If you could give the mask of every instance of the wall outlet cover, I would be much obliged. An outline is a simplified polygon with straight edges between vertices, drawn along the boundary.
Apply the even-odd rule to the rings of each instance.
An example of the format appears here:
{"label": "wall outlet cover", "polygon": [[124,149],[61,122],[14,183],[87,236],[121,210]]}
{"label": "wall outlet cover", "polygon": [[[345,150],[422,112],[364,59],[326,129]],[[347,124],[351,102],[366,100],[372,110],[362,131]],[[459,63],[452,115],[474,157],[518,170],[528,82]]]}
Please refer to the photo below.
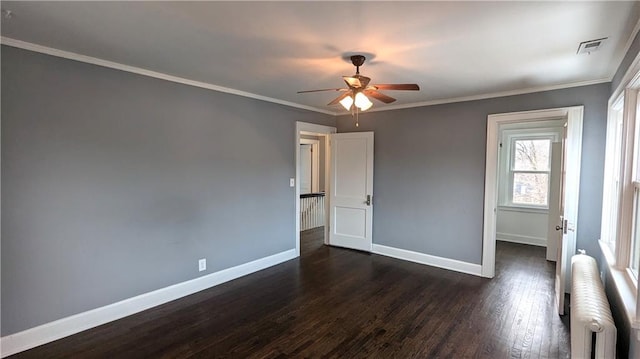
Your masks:
{"label": "wall outlet cover", "polygon": [[198,265],[199,271],[203,271],[206,270],[206,259],[201,259],[198,261]]}

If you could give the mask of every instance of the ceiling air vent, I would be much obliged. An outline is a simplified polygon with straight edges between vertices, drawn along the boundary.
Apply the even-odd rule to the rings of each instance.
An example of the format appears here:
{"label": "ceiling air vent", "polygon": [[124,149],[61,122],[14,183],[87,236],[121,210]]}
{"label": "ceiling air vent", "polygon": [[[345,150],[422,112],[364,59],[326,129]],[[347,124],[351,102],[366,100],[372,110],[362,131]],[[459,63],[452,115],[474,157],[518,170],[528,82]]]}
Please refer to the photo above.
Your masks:
{"label": "ceiling air vent", "polygon": [[601,48],[602,44],[609,38],[602,38],[600,39],[592,40],[581,42],[578,49],[577,54],[589,54],[592,52],[598,51]]}

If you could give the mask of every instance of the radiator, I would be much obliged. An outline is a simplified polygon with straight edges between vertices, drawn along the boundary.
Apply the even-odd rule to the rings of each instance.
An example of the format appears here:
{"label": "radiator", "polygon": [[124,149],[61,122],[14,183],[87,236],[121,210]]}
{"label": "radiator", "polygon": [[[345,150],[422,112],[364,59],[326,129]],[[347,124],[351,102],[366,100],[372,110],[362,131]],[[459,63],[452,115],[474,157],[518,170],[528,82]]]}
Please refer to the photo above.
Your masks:
{"label": "radiator", "polygon": [[[570,316],[571,348],[571,359],[588,359],[593,357],[607,359],[616,358],[616,337],[617,333],[607,298],[604,291],[604,287],[599,276],[597,264],[593,257],[583,254],[579,254],[572,257],[572,284]],[[592,346],[593,333],[595,333],[595,353],[592,353]]]}

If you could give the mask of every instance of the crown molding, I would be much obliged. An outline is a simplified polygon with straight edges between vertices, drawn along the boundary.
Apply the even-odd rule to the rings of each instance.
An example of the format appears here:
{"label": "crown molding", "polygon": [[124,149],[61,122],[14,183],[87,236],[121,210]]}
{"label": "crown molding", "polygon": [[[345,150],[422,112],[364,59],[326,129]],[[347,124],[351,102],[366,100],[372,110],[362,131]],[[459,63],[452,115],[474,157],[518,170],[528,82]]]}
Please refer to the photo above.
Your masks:
{"label": "crown molding", "polygon": [[336,116],[335,112],[310,106],[304,105],[247,92],[204,82],[192,80],[159,72],[154,71],[88,56],[31,43],[2,36],[0,39],[0,44],[27,50],[95,65],[123,71],[182,84],[235,95],[259,100],[301,109]]}
{"label": "crown molding", "polygon": [[[623,49],[622,55],[618,64],[616,67],[616,72],[624,60],[625,57],[631,47],[634,40],[636,36],[640,30],[640,19],[638,19],[630,35],[627,40]],[[615,71],[614,73],[611,77],[612,81],[615,75]]]}
{"label": "crown molding", "polygon": [[[123,71],[182,84],[235,95],[310,111],[335,116],[349,115],[348,111],[333,111],[282,100],[204,82],[192,80],[163,73],[127,65],[80,54],[1,36],[0,44],[58,57]],[[607,78],[566,84],[536,87],[461,97],[450,98],[403,104],[372,108],[366,112],[377,112],[428,106],[486,99],[554,90],[611,82],[612,78]],[[634,34],[640,30],[640,20],[634,29]],[[630,40],[626,46],[632,45]],[[635,35],[629,39],[634,40]]]}
{"label": "crown molding", "polygon": [[[387,106],[383,108],[377,108],[368,110],[367,112],[377,112],[428,106],[471,101],[510,96],[555,90],[606,83],[611,81],[611,78],[606,78],[566,84],[536,87],[523,89],[506,91],[453,98],[442,99],[420,102]],[[350,113],[342,113],[338,115],[347,115]]]}

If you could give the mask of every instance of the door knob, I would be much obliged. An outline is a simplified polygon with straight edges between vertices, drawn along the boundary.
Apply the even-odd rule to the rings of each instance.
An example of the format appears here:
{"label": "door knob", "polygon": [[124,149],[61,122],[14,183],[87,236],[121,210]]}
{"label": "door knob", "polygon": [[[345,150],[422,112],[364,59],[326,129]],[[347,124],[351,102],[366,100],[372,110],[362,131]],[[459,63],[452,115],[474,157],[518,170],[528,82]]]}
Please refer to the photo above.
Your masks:
{"label": "door knob", "polygon": [[556,225],[555,228],[557,231],[561,230],[564,228],[560,225]]}
{"label": "door knob", "polygon": [[366,202],[365,202],[367,206],[370,206],[371,204],[371,195],[367,195]]}

